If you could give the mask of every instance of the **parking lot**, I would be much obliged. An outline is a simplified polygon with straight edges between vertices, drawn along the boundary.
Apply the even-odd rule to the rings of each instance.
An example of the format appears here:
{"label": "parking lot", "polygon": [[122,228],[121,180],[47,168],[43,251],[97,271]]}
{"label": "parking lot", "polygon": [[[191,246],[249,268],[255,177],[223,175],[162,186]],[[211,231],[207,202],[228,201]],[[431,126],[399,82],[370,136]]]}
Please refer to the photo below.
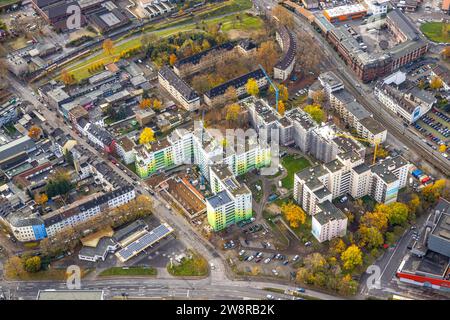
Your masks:
{"label": "parking lot", "polygon": [[415,123],[414,128],[424,136],[428,144],[433,147],[436,151],[438,146],[442,144],[448,145],[450,140],[450,117],[445,113],[433,108],[430,112]]}
{"label": "parking lot", "polygon": [[239,273],[256,276],[263,276],[278,277],[286,279],[290,279],[295,276],[295,268],[292,266],[300,259],[299,255],[288,256],[267,248],[265,251],[273,251],[271,252],[267,252],[244,249],[239,250],[237,254],[237,272]]}

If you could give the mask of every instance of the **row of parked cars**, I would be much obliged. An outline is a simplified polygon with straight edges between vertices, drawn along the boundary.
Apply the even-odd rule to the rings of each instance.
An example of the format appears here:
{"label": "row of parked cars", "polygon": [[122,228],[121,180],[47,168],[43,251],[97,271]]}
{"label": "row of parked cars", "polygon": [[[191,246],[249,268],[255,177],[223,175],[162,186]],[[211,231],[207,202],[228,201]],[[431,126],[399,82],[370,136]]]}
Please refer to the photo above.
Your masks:
{"label": "row of parked cars", "polygon": [[426,115],[422,117],[422,121],[432,128],[439,132],[440,133],[445,137],[448,138],[450,135],[450,130],[447,126],[443,125],[442,124],[442,123]]}
{"label": "row of parked cars", "polygon": [[445,121],[450,123],[450,117],[445,114],[434,108],[433,107],[432,112],[440,118],[444,120]]}
{"label": "row of parked cars", "polygon": [[269,257],[265,257],[263,252],[257,252],[253,254],[247,255],[246,254],[246,250],[242,250],[238,253],[241,258],[242,256],[244,261],[253,261],[256,263],[263,261],[264,264],[268,264],[272,261],[278,261],[282,262],[283,265],[287,265],[290,261],[294,262],[298,261],[299,257],[300,256],[296,255],[290,260],[284,255],[279,253],[275,253]]}

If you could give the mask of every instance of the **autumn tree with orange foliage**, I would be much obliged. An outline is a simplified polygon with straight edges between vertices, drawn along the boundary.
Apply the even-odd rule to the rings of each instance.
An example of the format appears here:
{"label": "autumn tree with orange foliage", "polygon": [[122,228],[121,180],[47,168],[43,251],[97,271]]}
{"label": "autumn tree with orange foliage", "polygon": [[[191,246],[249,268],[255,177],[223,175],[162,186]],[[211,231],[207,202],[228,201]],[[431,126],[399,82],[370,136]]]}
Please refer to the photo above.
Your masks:
{"label": "autumn tree with orange foliage", "polygon": [[38,140],[40,138],[42,131],[39,127],[35,126],[32,126],[29,131],[28,134],[29,137],[35,140]]}
{"label": "autumn tree with orange foliage", "polygon": [[176,62],[177,60],[177,56],[176,55],[172,53],[173,54],[170,54],[169,58],[169,62],[172,67]]}
{"label": "autumn tree with orange foliage", "polygon": [[61,80],[62,80],[64,84],[69,85],[73,83],[74,79],[73,75],[72,75],[65,69],[64,68],[61,72]]}
{"label": "autumn tree with orange foliage", "polygon": [[141,101],[139,105],[140,109],[146,109],[150,107],[151,107],[152,103],[151,99],[147,98]]}
{"label": "autumn tree with orange foliage", "polygon": [[111,55],[113,54],[114,44],[114,42],[110,39],[105,39],[102,45],[103,49],[106,54]]}

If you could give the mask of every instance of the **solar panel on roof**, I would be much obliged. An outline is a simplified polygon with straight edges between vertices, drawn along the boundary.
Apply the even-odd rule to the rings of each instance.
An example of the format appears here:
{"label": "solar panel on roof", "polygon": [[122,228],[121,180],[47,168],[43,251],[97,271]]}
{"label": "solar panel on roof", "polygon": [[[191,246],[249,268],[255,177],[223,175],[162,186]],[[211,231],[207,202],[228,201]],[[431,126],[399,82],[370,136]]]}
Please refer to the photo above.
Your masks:
{"label": "solar panel on roof", "polygon": [[132,243],[125,247],[117,253],[122,259],[126,261],[138,253],[160,240],[172,232],[171,228],[163,224],[150,231]]}

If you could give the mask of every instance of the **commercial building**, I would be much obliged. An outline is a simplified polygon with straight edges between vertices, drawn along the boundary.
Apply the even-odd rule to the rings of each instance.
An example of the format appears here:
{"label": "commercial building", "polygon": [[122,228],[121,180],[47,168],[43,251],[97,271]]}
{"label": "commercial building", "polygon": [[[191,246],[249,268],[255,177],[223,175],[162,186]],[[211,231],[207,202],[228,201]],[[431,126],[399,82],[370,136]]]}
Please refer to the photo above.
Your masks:
{"label": "commercial building", "polygon": [[374,90],[374,94],[384,107],[400,117],[407,123],[413,123],[419,119],[429,111],[437,100],[433,95],[426,91],[418,88],[414,86],[408,87],[404,85],[402,86],[396,86],[385,81],[384,81],[377,84]]}
{"label": "commercial building", "polygon": [[319,1],[317,0],[302,0],[302,2],[305,8],[309,10],[314,9],[318,9],[319,7]]}
{"label": "commercial building", "polygon": [[225,103],[226,97],[225,92],[226,94],[227,89],[231,87],[235,89],[238,97],[241,98],[247,95],[246,85],[249,79],[255,79],[260,90],[268,86],[268,81],[264,73],[261,69],[257,69],[253,71],[234,79],[228,81],[220,85],[213,88],[204,95],[204,100],[207,105],[210,106],[221,103]]}
{"label": "commercial building", "polygon": [[200,106],[200,98],[198,94],[168,66],[164,66],[159,70],[158,76],[159,84],[169,92],[186,110],[191,111],[197,110]]}
{"label": "commercial building", "polygon": [[119,248],[118,244],[114,242],[111,238],[107,237],[102,237],[95,246],[84,246],[79,252],[78,257],[80,260],[94,262],[100,261],[104,261],[109,253],[113,253]]}
{"label": "commercial building", "polygon": [[100,33],[104,34],[125,26],[131,23],[131,21],[126,14],[111,1],[106,2],[101,4],[99,8],[91,11],[87,17],[90,25],[94,28]]}
{"label": "commercial building", "polygon": [[355,20],[360,19],[367,14],[367,9],[363,5],[359,4],[348,5],[340,6],[329,9],[323,10],[323,14],[331,23],[336,22],[350,20]]}
{"label": "commercial building", "polygon": [[144,0],[137,1],[142,9],[143,7],[143,13],[148,17],[151,19],[158,17],[163,16],[168,14],[176,9],[176,7],[172,5],[169,1],[164,1]]}
{"label": "commercial building", "polygon": [[276,39],[283,52],[281,58],[274,67],[274,78],[283,81],[287,80],[289,76],[294,69],[296,59],[297,49],[297,41],[293,32],[291,32],[286,26],[281,26],[276,32]]}
{"label": "commercial building", "polygon": [[235,179],[234,175],[226,164],[212,165],[210,171],[210,179],[211,190],[214,195],[206,199],[207,214],[208,222],[214,231],[220,231],[231,225],[240,221],[250,219],[252,215],[252,193],[246,185],[240,183]]}
{"label": "commercial building", "polygon": [[366,6],[367,4],[368,10],[369,12],[376,16],[377,15],[387,14],[388,9],[389,5],[389,0],[365,0]]}
{"label": "commercial building", "polygon": [[432,209],[428,218],[424,225],[424,227],[419,234],[419,239],[412,244],[410,253],[407,254],[398,269],[396,275],[400,281],[405,283],[447,292],[450,292],[450,201],[441,198],[434,208]]}
{"label": "commercial building", "polygon": [[400,10],[394,9],[387,13],[385,21],[387,28],[397,42],[396,46],[377,53],[369,53],[364,50],[354,36],[349,27],[329,25],[321,19],[320,15],[315,16],[314,22],[324,33],[326,38],[340,55],[347,64],[363,82],[369,82],[392,73],[396,70],[405,65],[416,60],[425,55],[428,49],[428,44],[424,37]]}
{"label": "commercial building", "polygon": [[146,249],[154,245],[171,234],[174,231],[172,227],[166,223],[163,223],[158,226],[150,231],[144,230],[135,234],[133,234],[126,238],[121,241],[121,249],[115,254],[118,259],[123,263],[129,260],[137,255]]}
{"label": "commercial building", "polygon": [[27,136],[24,136],[20,138],[6,144],[0,146],[0,169],[5,169],[18,162],[21,162],[21,160],[28,159],[28,153],[32,152],[32,151],[36,150],[36,143],[32,139]]}
{"label": "commercial building", "polygon": [[[78,4],[77,0],[64,1],[66,0],[31,0],[31,3],[36,12],[48,23],[53,26],[56,30],[63,31],[68,30],[67,22],[69,17],[75,13],[69,8],[75,6],[81,9]],[[80,18],[81,26],[82,26],[87,22],[83,13]]]}
{"label": "commercial building", "polygon": [[442,1],[441,10],[447,13],[450,13],[450,0],[444,0]]}

